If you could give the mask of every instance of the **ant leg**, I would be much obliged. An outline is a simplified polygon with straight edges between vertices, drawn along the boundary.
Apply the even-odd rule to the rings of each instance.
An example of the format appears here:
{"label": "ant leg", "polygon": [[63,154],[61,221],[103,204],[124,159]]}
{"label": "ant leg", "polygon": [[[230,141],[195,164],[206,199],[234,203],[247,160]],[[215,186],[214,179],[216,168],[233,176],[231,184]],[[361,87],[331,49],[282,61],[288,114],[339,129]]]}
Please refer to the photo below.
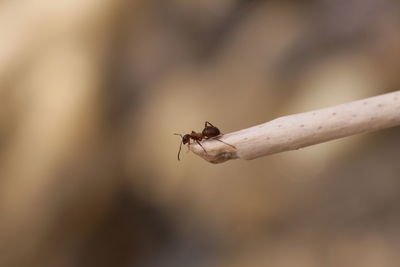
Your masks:
{"label": "ant leg", "polygon": [[216,127],[214,126],[210,123],[211,122],[205,121],[205,127],[207,127],[207,124],[211,126],[212,127]]}
{"label": "ant leg", "polygon": [[189,141],[187,145],[188,150],[187,150],[186,154],[187,153],[192,150],[190,148],[191,143],[189,138]]}
{"label": "ant leg", "polygon": [[196,140],[197,144],[199,144],[202,148],[207,155],[208,153],[207,152],[198,140]]}
{"label": "ant leg", "polygon": [[216,138],[212,138],[215,140],[223,143],[227,145],[232,147],[232,148],[236,149],[236,147],[223,141]]}

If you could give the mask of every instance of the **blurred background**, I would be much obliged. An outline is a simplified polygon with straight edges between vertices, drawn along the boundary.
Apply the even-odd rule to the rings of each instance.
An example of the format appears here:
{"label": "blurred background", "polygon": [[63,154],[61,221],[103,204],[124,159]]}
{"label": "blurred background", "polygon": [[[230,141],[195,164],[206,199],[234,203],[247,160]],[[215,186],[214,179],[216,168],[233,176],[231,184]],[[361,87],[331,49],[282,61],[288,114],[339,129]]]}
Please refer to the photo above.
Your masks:
{"label": "blurred background", "polygon": [[294,266],[398,266],[400,243],[400,202],[399,128],[346,138],[315,146],[249,161],[235,160],[218,165],[211,164],[183,149],[180,163],[177,158],[180,139],[172,134],[203,130],[204,121],[209,121],[226,133],[266,122],[280,116],[308,111],[400,89],[400,2],[395,0],[307,0],[303,1],[219,0],[134,0],[64,0],[8,1],[0,1],[0,215],[0,267],[92,267],[269,266],[279,267]]}

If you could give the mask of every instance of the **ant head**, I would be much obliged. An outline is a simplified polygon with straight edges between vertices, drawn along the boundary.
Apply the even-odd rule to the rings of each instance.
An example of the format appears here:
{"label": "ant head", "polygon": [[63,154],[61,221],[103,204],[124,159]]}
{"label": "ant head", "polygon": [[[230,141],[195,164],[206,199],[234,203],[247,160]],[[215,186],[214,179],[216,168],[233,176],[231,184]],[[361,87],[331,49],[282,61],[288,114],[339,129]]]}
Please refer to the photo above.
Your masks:
{"label": "ant head", "polygon": [[174,133],[174,135],[177,135],[181,137],[182,138],[182,142],[183,144],[187,144],[190,140],[190,134],[185,134],[185,135]]}
{"label": "ant head", "polygon": [[190,140],[190,134],[185,134],[182,138],[182,142],[183,144],[187,144]]}

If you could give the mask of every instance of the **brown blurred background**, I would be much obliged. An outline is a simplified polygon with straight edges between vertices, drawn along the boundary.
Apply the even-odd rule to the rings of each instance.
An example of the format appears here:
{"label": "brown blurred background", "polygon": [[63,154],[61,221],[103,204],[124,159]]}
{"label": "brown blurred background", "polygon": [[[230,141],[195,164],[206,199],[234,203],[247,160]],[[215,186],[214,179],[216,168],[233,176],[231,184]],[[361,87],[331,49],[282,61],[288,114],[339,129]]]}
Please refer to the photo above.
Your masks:
{"label": "brown blurred background", "polygon": [[237,160],[214,166],[183,149],[180,163],[176,158],[180,140],[172,134],[201,130],[206,119],[226,133],[259,124],[280,116],[316,109],[400,89],[400,2],[396,0],[315,0],[311,1],[211,0],[140,0],[132,1],[112,0],[0,1],[0,236],[0,267],[101,267],[272,266],[277,267],[300,266],[397,266],[400,261],[400,199],[399,128],[347,138],[299,150],[248,161]]}

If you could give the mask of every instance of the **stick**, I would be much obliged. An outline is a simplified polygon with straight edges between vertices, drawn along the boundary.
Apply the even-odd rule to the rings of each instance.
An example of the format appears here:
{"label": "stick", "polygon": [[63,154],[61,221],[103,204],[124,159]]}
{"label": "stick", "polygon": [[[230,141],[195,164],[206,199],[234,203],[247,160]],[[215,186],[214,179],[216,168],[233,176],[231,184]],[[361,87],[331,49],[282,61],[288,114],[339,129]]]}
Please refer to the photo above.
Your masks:
{"label": "stick", "polygon": [[210,139],[203,141],[202,144],[207,151],[207,155],[198,144],[192,144],[190,148],[194,153],[213,163],[221,163],[231,159],[239,158],[249,160],[276,153],[293,150],[339,138],[369,132],[400,125],[400,90],[390,93],[330,107],[303,113],[281,117],[265,123],[235,132],[230,133],[219,137],[220,140],[236,147],[236,149],[223,143]]}

